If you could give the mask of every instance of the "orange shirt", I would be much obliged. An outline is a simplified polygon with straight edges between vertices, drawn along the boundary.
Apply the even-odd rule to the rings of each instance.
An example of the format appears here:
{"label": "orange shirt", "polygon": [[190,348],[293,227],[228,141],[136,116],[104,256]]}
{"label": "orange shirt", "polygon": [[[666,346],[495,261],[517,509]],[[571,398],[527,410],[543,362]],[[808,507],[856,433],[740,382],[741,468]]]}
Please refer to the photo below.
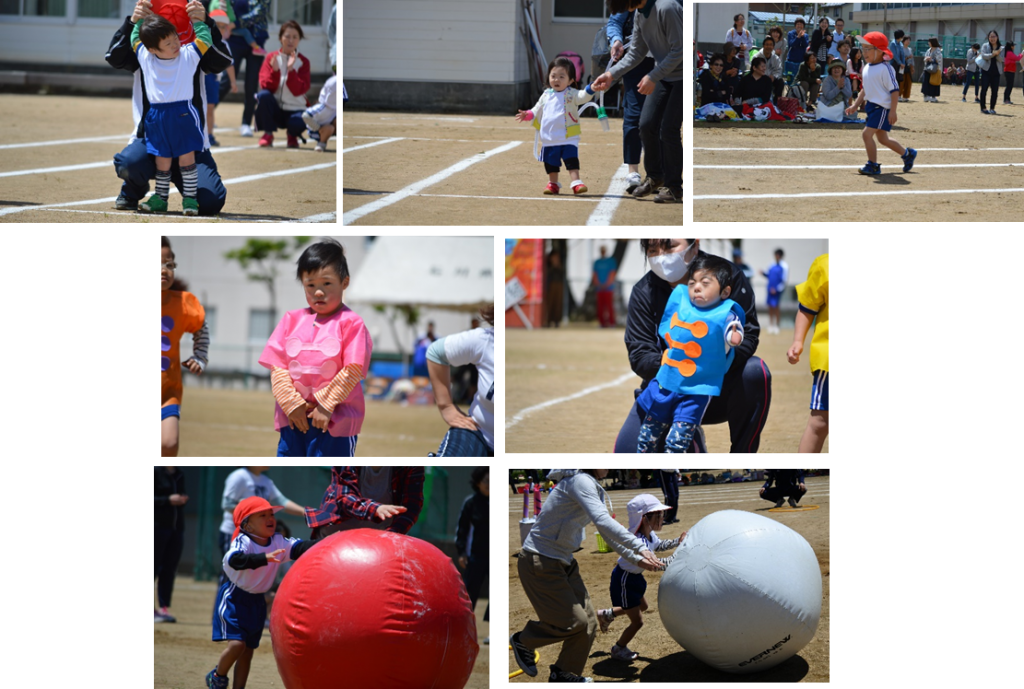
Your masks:
{"label": "orange shirt", "polygon": [[180,340],[183,332],[195,333],[201,329],[205,320],[205,312],[198,300],[192,293],[168,290],[162,292],[162,407],[181,403],[182,391],[182,379],[180,355]]}

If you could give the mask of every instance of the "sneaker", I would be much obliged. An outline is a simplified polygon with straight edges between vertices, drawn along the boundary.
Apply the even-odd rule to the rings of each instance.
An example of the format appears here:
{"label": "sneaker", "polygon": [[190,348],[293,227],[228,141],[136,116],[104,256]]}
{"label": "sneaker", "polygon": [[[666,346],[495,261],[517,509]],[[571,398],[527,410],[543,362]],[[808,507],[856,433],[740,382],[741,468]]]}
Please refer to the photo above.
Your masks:
{"label": "sneaker", "polygon": [[962,97],[961,102],[967,103],[965,102],[967,102],[966,97]]}
{"label": "sneaker", "polygon": [[872,175],[872,176],[881,174],[880,164],[868,161],[865,166],[859,169],[859,173],[865,175]]}
{"label": "sneaker", "polygon": [[211,147],[219,147],[220,145],[219,141],[215,138],[215,136],[211,133],[208,137],[210,144]]}
{"label": "sneaker", "polygon": [[560,183],[554,182],[549,182],[546,187],[543,193],[546,195],[558,195],[561,187]]}
{"label": "sneaker", "polygon": [[196,199],[193,198],[186,197],[182,199],[183,215],[188,216],[199,216],[199,207]]}
{"label": "sneaker", "polygon": [[484,639],[482,643],[485,645],[489,645],[489,637],[488,637]]}
{"label": "sneaker", "polygon": [[974,100],[975,103],[981,103],[980,99],[976,96]]}
{"label": "sneaker", "polygon": [[642,180],[640,174],[637,172],[632,172],[627,175],[626,180],[627,185],[626,189],[626,193],[631,194],[641,184]]}
{"label": "sneaker", "polygon": [[640,198],[657,192],[663,185],[663,181],[659,179],[655,179],[648,176],[643,183],[632,192],[633,198]]}
{"label": "sneaker", "polygon": [[602,609],[597,611],[597,617],[601,633],[605,633],[608,631],[610,624],[614,619],[614,614],[612,609]]}
{"label": "sneaker", "polygon": [[580,181],[574,182],[571,186],[574,195],[586,193],[588,189],[586,185]]}
{"label": "sneaker", "polygon": [[535,654],[533,650],[528,648],[519,642],[520,633],[518,632],[510,636],[510,644],[516,661],[519,666],[527,676],[533,677],[537,676],[538,672],[535,662]]}
{"label": "sneaker", "polygon": [[785,500],[784,499],[780,499],[775,503],[775,508],[780,508],[785,504]]}
{"label": "sneaker", "polygon": [[251,49],[253,55],[258,56],[265,56],[268,52],[263,48],[258,46]]}
{"label": "sneaker", "polygon": [[674,189],[666,187],[661,189],[657,195],[653,199],[655,203],[683,203],[683,197],[682,188]]}
{"label": "sneaker", "polygon": [[981,114],[988,115],[988,114],[992,114],[991,111],[985,109],[981,109]]}
{"label": "sneaker", "polygon": [[292,149],[299,149],[299,142],[298,138],[294,136],[288,135],[287,138],[287,148]]}
{"label": "sneaker", "polygon": [[917,153],[916,149],[907,148],[906,153],[901,157],[904,163],[903,171],[904,173],[909,172],[913,168]]}
{"label": "sneaker", "polygon": [[1003,101],[1003,105],[1014,105],[1012,102],[1005,100]]}
{"label": "sneaker", "polygon": [[258,143],[259,147],[272,147],[274,137],[272,133],[266,131],[260,139]]}
{"label": "sneaker", "polygon": [[164,622],[171,623],[176,623],[176,618],[169,614],[167,607],[162,607],[156,612],[162,617]]}
{"label": "sneaker", "polygon": [[799,506],[795,499],[791,497],[791,498],[788,499],[788,503],[790,507],[795,509],[799,507]]}
{"label": "sneaker", "polygon": [[125,210],[134,211],[138,210],[138,200],[131,199],[127,197],[122,192],[115,201],[115,208],[118,210]]}
{"label": "sneaker", "polygon": [[168,209],[167,201],[159,196],[158,194],[154,193],[145,201],[139,205],[139,210],[143,212],[152,213],[166,213]]}
{"label": "sneaker", "polygon": [[611,657],[616,660],[630,662],[636,659],[639,654],[628,649],[628,647],[620,647],[617,645],[613,645],[611,649]]}
{"label": "sneaker", "polygon": [[593,683],[593,679],[588,677],[582,677],[569,672],[562,671],[554,665],[550,665],[550,673],[549,683]]}
{"label": "sneaker", "polygon": [[206,685],[208,689],[228,689],[229,684],[228,677],[222,677],[216,673],[216,667],[206,676]]}
{"label": "sneaker", "polygon": [[315,147],[314,150],[316,152],[322,152],[320,153],[326,152],[326,144],[322,143],[323,142],[318,142]]}
{"label": "sneaker", "polygon": [[240,128],[240,134],[242,137],[251,138],[254,134],[252,129],[250,125],[244,124]]}

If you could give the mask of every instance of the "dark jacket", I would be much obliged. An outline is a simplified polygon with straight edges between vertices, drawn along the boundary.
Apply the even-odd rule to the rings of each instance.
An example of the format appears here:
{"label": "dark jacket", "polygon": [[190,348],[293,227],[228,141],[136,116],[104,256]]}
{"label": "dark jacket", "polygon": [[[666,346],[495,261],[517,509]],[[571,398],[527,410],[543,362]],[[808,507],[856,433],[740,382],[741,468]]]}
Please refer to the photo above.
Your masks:
{"label": "dark jacket", "polygon": [[172,474],[167,472],[166,467],[155,466],[155,526],[159,529],[173,529],[184,532],[184,506],[171,506],[169,496],[176,494],[185,495],[185,477],[179,468]]}
{"label": "dark jacket", "polygon": [[489,551],[489,498],[478,492],[474,492],[471,496],[467,497],[463,504],[458,523],[456,538],[456,545],[459,556],[465,556],[475,559],[482,558],[486,564]]}

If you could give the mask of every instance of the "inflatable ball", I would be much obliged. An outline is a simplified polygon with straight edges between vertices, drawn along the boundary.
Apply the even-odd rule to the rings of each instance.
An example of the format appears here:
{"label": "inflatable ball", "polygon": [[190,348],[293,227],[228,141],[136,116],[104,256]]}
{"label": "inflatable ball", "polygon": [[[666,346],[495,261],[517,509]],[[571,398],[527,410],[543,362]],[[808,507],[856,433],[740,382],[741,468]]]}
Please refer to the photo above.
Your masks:
{"label": "inflatable ball", "polygon": [[270,626],[274,656],[286,689],[326,689],[364,687],[383,689],[463,689],[471,674],[478,651],[475,619],[463,581],[450,559],[432,545],[420,539],[384,531],[360,529],[332,534],[304,554],[291,568],[283,580],[273,604]]}
{"label": "inflatable ball", "polygon": [[727,510],[714,513],[699,521],[688,533],[661,580],[658,595],[659,612],[666,630],[684,649],[709,666],[731,673],[749,673],[771,668],[798,653],[813,637],[821,614],[822,584],[818,561],[809,543],[797,532],[769,518],[742,511]]}

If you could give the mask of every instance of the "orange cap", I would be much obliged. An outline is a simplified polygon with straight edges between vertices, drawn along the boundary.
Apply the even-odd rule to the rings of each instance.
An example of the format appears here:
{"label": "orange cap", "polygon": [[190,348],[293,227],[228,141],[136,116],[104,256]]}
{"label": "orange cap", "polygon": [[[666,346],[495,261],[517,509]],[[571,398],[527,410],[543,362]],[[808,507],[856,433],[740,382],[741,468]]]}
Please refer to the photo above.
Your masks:
{"label": "orange cap", "polygon": [[280,506],[271,506],[269,502],[264,498],[253,496],[240,501],[236,506],[233,512],[233,521],[236,527],[232,536],[232,541],[239,536],[242,523],[251,515],[267,510],[271,510],[275,513],[284,508]]}

